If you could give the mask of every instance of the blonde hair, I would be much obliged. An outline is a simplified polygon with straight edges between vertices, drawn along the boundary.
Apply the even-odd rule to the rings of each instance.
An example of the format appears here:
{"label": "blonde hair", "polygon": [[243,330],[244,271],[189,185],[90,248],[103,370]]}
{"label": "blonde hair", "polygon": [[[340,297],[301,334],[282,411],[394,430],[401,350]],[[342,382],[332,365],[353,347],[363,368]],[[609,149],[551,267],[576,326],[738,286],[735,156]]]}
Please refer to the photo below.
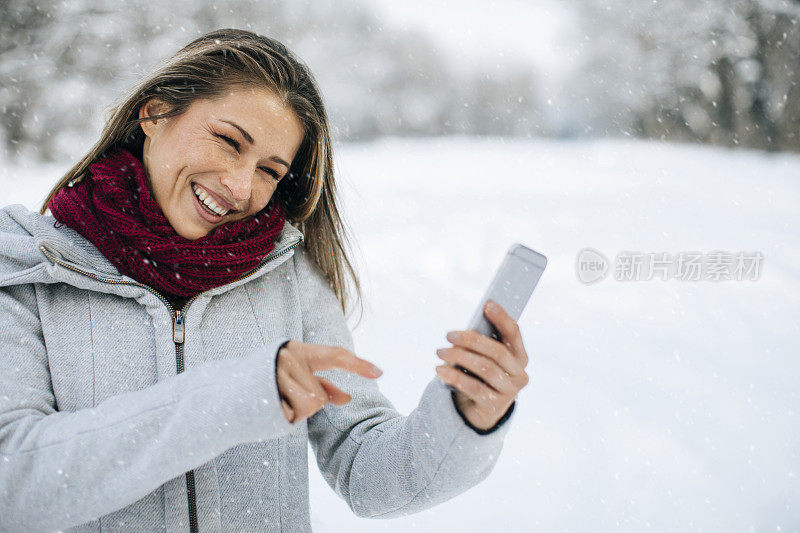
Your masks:
{"label": "blonde hair", "polygon": [[[348,300],[345,272],[350,276],[363,311],[362,293],[359,280],[345,248],[351,245],[337,206],[331,137],[328,117],[315,79],[307,66],[280,42],[248,31],[237,29],[219,29],[201,36],[187,45],[145,77],[112,108],[99,140],[85,156],[61,178],[49,193],[40,210],[44,215],[51,199],[61,188],[84,178],[90,165],[107,153],[122,146],[141,159],[144,134],[140,126],[141,121],[180,116],[196,99],[213,99],[221,96],[234,86],[250,86],[268,89],[293,111],[304,126],[304,138],[288,173],[275,191],[275,196],[285,209],[287,219],[304,234],[304,244],[310,255],[323,271],[345,314]],[[169,105],[169,112],[139,119],[139,108],[154,96]]]}

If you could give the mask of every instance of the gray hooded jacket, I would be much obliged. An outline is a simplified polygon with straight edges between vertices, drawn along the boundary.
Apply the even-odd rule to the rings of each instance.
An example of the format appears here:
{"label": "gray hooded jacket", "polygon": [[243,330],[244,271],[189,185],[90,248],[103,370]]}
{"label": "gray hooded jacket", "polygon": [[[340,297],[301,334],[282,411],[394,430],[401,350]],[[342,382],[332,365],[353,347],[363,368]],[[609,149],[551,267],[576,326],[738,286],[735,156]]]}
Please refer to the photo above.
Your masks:
{"label": "gray hooded jacket", "polygon": [[274,249],[256,270],[238,280],[199,294],[178,311],[154,290],[123,275],[87,240],[67,226],[54,227],[55,219],[13,204],[0,211],[0,532],[17,532],[310,531],[307,450],[309,440],[325,480],[359,517],[389,518],[421,511],[456,496],[485,478],[497,460],[514,406],[497,427],[484,434],[471,429],[455,408],[449,389],[436,377],[428,384],[416,409],[403,417],[379,391],[376,382],[339,369],[319,372],[353,397],[343,407],[329,404],[306,420],[289,424],[281,410],[275,372],[277,347],[290,339],[354,349],[352,338],[334,293],[302,244],[302,234],[287,222]]}

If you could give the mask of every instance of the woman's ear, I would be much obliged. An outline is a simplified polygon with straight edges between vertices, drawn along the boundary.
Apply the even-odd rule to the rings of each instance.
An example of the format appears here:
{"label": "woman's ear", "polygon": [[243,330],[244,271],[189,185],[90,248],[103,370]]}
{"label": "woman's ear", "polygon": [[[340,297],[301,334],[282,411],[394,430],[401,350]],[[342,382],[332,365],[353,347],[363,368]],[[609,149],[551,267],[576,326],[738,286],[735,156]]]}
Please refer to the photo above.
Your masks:
{"label": "woman's ear", "polygon": [[[141,119],[161,114],[167,111],[168,107],[165,102],[157,98],[153,97],[142,105],[139,110],[139,118]],[[140,123],[142,130],[146,136],[151,137],[157,127],[162,125],[158,122],[162,122],[167,119],[157,119],[155,120],[146,120]]]}

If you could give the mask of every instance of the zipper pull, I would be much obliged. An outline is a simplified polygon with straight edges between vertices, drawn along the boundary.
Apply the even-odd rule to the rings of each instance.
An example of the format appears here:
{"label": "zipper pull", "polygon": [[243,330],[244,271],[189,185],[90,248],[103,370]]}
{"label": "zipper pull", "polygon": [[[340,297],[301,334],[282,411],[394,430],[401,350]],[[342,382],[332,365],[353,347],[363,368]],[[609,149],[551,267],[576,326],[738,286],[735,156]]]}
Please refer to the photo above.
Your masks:
{"label": "zipper pull", "polygon": [[175,343],[180,344],[184,343],[184,336],[185,332],[184,327],[184,321],[183,312],[180,310],[176,310],[173,321],[173,338]]}

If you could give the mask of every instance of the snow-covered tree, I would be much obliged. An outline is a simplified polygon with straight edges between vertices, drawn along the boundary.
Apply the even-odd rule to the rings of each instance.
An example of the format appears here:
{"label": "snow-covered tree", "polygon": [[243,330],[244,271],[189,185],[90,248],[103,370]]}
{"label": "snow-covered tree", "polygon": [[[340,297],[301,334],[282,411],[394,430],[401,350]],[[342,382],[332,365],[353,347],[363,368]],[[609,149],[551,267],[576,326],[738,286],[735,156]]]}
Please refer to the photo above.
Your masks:
{"label": "snow-covered tree", "polygon": [[93,141],[108,114],[103,110],[155,64],[201,34],[222,27],[243,28],[279,39],[292,49],[310,66],[321,86],[337,138],[344,141],[367,139],[381,135],[437,135],[446,133],[528,135],[538,133],[534,95],[536,79],[524,65],[515,72],[476,73],[464,79],[440,55],[428,37],[418,32],[387,29],[362,0],[316,0],[312,3],[293,0],[231,0],[220,4],[211,0],[174,0],[169,2],[93,0],[45,1],[5,0],[0,6],[0,135],[10,156],[25,153],[47,160],[69,157]]}
{"label": "snow-covered tree", "polygon": [[654,0],[650,2],[629,2],[622,0],[574,0],[583,19],[584,40],[581,46],[584,65],[574,83],[574,95],[586,117],[586,133],[620,133],[668,139],[688,139],[725,145],[738,145],[775,150],[800,150],[800,89],[798,85],[800,78],[800,0]]}

